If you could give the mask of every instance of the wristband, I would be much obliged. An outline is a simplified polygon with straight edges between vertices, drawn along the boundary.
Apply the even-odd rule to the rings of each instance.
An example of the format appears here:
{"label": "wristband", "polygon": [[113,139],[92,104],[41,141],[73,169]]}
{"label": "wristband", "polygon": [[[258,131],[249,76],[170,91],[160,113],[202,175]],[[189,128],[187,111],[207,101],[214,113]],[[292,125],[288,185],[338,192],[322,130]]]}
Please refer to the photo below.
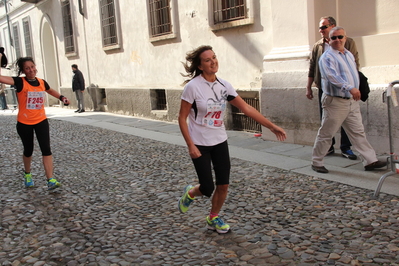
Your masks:
{"label": "wristband", "polygon": [[66,97],[62,95],[60,95],[59,100],[62,101],[62,98]]}

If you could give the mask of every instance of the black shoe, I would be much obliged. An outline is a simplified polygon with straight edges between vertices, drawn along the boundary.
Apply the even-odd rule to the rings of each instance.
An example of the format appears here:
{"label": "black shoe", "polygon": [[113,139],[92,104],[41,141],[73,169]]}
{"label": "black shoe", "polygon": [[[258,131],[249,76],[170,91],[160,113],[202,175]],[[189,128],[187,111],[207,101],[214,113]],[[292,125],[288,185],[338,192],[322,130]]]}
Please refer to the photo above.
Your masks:
{"label": "black shoe", "polygon": [[86,112],[84,111],[86,110],[82,110],[78,111],[78,113]]}
{"label": "black shoe", "polygon": [[81,109],[78,109],[74,112],[76,113],[80,112]]}
{"label": "black shoe", "polygon": [[387,164],[386,162],[378,160],[379,161],[377,161],[365,166],[365,171],[368,171],[373,170],[377,168],[381,168],[386,166]]}
{"label": "black shoe", "polygon": [[351,160],[356,160],[357,158],[357,157],[353,152],[353,151],[349,149],[350,150],[344,151],[341,152],[342,156]]}
{"label": "black shoe", "polygon": [[326,155],[326,156],[331,155],[335,153],[335,151],[334,147],[331,147],[328,151]]}
{"label": "black shoe", "polygon": [[311,166],[312,170],[313,170],[319,173],[328,173],[329,171],[323,166],[315,166],[313,165]]}

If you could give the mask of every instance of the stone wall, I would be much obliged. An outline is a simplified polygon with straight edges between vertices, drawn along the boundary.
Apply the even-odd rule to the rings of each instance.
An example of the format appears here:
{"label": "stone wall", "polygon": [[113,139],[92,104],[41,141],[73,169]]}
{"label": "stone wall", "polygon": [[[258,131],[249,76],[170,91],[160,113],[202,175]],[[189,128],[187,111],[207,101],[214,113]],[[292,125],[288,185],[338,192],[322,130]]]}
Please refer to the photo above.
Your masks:
{"label": "stone wall", "polygon": [[[180,107],[180,102],[181,90],[173,90],[175,89],[166,90],[167,110],[154,110],[151,101],[151,96],[150,89],[105,89],[105,98],[101,92],[101,88],[90,87],[90,93],[86,94],[85,101],[86,105],[90,107],[88,110],[104,111],[120,114],[159,120],[173,122],[177,122],[177,119]],[[70,108],[76,108],[76,100],[70,89],[62,89],[62,94],[70,98],[72,97]],[[91,103],[86,103],[87,100]]]}
{"label": "stone wall", "polygon": [[[77,102],[75,94],[72,90],[72,88],[60,88],[60,93],[66,97],[70,100],[70,104],[67,108],[73,109],[77,109]],[[88,111],[94,110],[93,100],[92,99],[90,94],[90,90],[86,89],[84,92],[84,98],[85,106],[85,110]],[[62,103],[60,102],[58,103],[62,105]],[[48,96],[51,97],[53,96]]]}

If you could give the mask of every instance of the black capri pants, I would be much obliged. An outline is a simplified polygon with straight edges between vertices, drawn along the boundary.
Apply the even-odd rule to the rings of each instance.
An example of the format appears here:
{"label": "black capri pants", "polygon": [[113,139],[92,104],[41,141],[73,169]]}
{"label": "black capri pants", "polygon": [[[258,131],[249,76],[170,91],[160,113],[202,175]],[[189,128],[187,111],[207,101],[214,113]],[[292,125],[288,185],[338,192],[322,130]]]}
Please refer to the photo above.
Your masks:
{"label": "black capri pants", "polygon": [[215,188],[215,184],[213,180],[212,173],[212,164],[215,173],[215,177],[216,185],[229,185],[230,170],[231,166],[229,153],[227,141],[221,143],[214,146],[204,146],[196,145],[202,155],[198,158],[192,160],[194,164],[198,177],[200,186],[199,189],[202,194],[210,198]]}
{"label": "black capri pants", "polygon": [[16,127],[24,148],[23,155],[26,157],[31,157],[33,153],[34,147],[34,133],[35,133],[43,156],[48,156],[52,155],[50,144],[49,124],[47,118],[41,122],[37,124],[33,125],[28,125],[18,122],[17,123]]}

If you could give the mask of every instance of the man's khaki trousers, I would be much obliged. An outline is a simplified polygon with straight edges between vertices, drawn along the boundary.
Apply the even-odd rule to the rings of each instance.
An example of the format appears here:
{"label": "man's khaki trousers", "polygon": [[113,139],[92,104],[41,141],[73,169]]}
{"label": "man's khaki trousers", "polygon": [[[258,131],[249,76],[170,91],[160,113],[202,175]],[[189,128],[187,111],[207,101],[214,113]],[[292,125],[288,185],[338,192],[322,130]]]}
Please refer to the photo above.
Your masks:
{"label": "man's khaki trousers", "polygon": [[377,161],[376,153],[366,138],[360,110],[359,102],[352,99],[344,99],[323,94],[322,101],[323,114],[322,118],[321,127],[320,127],[314,144],[312,158],[312,162],[314,166],[324,166],[323,159],[327,153],[332,143],[332,138],[342,125],[347,134],[349,139],[356,151],[360,153],[362,160],[364,166]]}

